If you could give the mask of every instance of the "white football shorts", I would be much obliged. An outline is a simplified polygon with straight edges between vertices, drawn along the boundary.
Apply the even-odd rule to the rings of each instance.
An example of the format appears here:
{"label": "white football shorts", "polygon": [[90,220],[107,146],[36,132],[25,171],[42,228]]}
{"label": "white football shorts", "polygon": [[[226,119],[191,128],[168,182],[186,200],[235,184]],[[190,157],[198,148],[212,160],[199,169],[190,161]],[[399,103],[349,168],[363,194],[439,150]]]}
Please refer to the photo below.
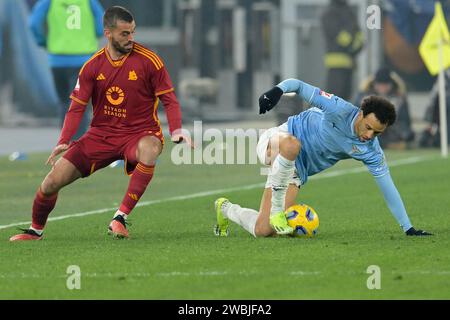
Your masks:
{"label": "white football shorts", "polygon": [[[286,122],[279,126],[267,129],[259,138],[256,149],[257,155],[260,162],[265,165],[269,165],[269,160],[267,157],[267,150],[271,137],[280,132],[288,133],[288,126],[287,122]],[[294,176],[290,179],[289,184],[293,184],[299,187],[303,184],[302,183],[296,171],[294,171]],[[264,188],[271,188],[269,181],[269,175]]]}

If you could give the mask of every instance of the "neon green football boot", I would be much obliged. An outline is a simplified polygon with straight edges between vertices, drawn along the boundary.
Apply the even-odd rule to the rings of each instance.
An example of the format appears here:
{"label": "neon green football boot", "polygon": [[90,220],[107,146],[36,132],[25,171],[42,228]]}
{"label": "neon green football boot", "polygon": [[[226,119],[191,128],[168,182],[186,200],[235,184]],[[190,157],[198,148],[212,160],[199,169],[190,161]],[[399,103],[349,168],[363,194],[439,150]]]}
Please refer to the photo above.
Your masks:
{"label": "neon green football boot", "polygon": [[214,228],[214,232],[216,236],[227,237],[229,234],[229,221],[224,215],[222,209],[224,205],[225,204],[229,204],[229,200],[225,198],[218,198],[215,202],[215,208],[217,216],[217,224]]}
{"label": "neon green football boot", "polygon": [[294,230],[291,226],[289,226],[284,212],[280,212],[270,216],[270,223],[278,235],[285,235],[292,234]]}

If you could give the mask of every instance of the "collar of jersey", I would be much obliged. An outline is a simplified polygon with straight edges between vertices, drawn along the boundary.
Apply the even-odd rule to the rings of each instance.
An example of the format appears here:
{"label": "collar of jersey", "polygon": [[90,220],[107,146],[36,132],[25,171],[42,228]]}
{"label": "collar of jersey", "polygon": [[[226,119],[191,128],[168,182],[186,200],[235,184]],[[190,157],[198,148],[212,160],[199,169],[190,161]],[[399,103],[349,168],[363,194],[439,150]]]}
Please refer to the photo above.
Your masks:
{"label": "collar of jersey", "polygon": [[351,130],[353,138],[357,139],[359,143],[361,143],[365,144],[370,142],[374,140],[375,139],[371,139],[365,142],[360,141],[356,134],[354,130],[354,123],[356,120],[356,119],[358,116],[360,109],[358,109],[358,110],[353,118],[351,122]]}
{"label": "collar of jersey", "polygon": [[359,140],[357,136],[356,135],[354,125],[355,122],[359,113],[359,109],[354,116],[351,122],[351,132],[353,137],[358,139]]}
{"label": "collar of jersey", "polygon": [[[113,67],[121,67],[124,63],[127,58],[131,53],[134,50],[132,50],[124,56],[121,58],[117,60],[113,60],[110,56],[108,51],[106,47],[106,45],[104,49],[107,58],[110,63]],[[133,46],[134,48],[134,45]]]}

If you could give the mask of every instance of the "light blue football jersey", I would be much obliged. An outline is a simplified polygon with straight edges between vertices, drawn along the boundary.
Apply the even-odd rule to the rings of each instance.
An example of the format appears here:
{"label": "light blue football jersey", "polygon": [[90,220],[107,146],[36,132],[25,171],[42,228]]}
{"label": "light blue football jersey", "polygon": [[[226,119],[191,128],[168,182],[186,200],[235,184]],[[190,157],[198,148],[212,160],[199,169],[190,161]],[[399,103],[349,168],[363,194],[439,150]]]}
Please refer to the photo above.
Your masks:
{"label": "light blue football jersey", "polygon": [[389,172],[384,155],[377,138],[362,143],[354,132],[354,123],[359,112],[359,108],[336,96],[327,93],[315,87],[296,79],[288,79],[277,85],[285,92],[295,92],[313,107],[296,115],[288,118],[288,132],[298,138],[302,145],[301,151],[296,160],[296,169],[303,184],[307,183],[307,178],[332,166],[340,160],[352,158],[364,163],[374,177],[380,177]]}
{"label": "light blue football jersey", "polygon": [[366,165],[373,176],[383,194],[384,198],[389,209],[399,224],[406,233],[412,226],[400,195],[391,178],[384,154],[380,146],[377,138],[362,143],[354,132],[354,124],[360,109],[350,103],[336,96],[327,93],[315,87],[296,79],[288,79],[276,85],[285,92],[295,92],[313,107],[288,119],[288,132],[296,137],[302,144],[301,152],[296,159],[295,164],[299,177],[304,185],[309,177],[330,167],[340,160],[352,158],[362,162]]}

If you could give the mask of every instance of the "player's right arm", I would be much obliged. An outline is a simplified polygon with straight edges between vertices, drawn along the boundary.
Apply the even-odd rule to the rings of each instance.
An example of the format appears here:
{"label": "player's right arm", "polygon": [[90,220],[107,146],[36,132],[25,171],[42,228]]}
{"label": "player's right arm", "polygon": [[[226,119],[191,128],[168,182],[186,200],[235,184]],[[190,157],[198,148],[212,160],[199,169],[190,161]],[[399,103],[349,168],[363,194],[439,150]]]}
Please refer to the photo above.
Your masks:
{"label": "player's right arm", "polygon": [[85,110],[86,106],[72,100],[71,104],[67,113],[65,117],[63,128],[60,135],[59,141],[47,160],[46,164],[54,165],[56,157],[67,150],[71,139],[75,134],[82,120]]}
{"label": "player's right arm", "polygon": [[67,113],[66,114],[62,131],[61,132],[60,137],[56,146],[53,150],[46,163],[54,166],[56,157],[68,149],[70,141],[75,134],[82,120],[82,118],[86,108],[86,106],[72,100],[71,104]]}
{"label": "player's right arm", "polygon": [[53,166],[55,162],[56,157],[68,149],[70,141],[77,131],[83,117],[87,105],[91,97],[96,78],[93,77],[92,65],[90,64],[91,60],[88,60],[80,71],[77,83],[70,97],[72,101],[67,113],[66,114],[62,130],[57,145],[53,150],[46,163]]}
{"label": "player's right arm", "polygon": [[272,109],[278,102],[284,93],[295,93],[308,103],[324,111],[329,113],[341,111],[348,105],[354,107],[344,100],[332,94],[327,93],[316,87],[297,79],[286,79],[259,97],[260,115]]}

